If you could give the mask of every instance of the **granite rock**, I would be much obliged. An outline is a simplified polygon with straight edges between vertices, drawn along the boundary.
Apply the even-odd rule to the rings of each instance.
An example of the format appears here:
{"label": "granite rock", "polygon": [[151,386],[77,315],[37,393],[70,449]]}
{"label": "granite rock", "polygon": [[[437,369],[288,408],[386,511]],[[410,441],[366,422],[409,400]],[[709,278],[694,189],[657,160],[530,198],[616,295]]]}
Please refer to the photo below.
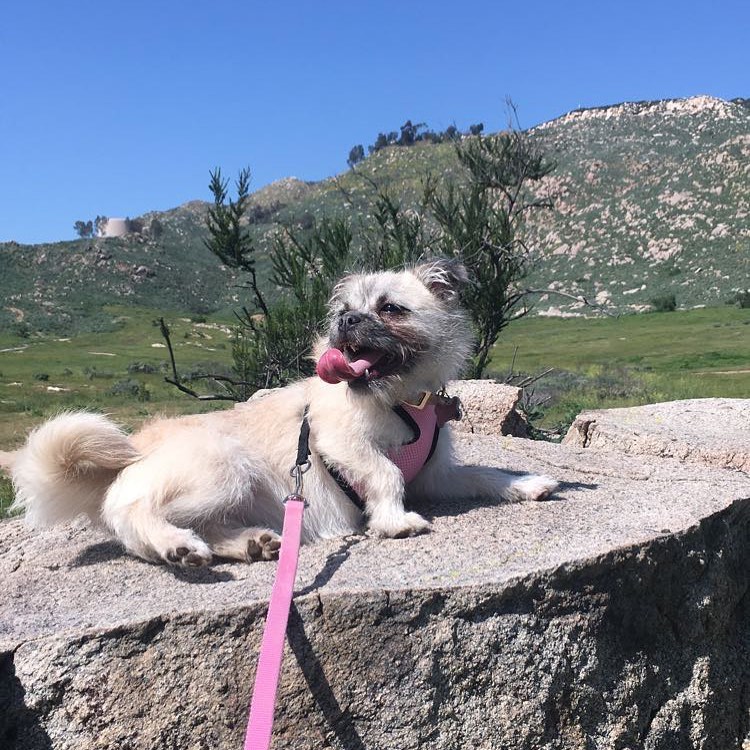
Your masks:
{"label": "granite rock", "polygon": [[677,458],[683,461],[695,462],[750,472],[750,399],[707,398],[659,403],[636,407],[586,411],[577,416],[564,439],[563,443],[598,450],[612,450],[630,454]]}
{"label": "granite rock", "polygon": [[[553,501],[517,504],[469,501],[417,507],[434,520],[431,534],[397,541],[358,536],[303,547],[274,728],[273,748],[355,750],[389,748],[402,750],[619,748],[732,750],[747,736],[750,693],[750,477],[740,472],[649,456],[629,456],[511,438],[459,435],[456,440],[463,461],[556,476],[563,485]],[[187,750],[240,748],[274,564],[221,564],[193,571],[174,570],[127,557],[117,545],[81,523],[34,533],[13,519],[0,527],[0,747],[22,750]]]}

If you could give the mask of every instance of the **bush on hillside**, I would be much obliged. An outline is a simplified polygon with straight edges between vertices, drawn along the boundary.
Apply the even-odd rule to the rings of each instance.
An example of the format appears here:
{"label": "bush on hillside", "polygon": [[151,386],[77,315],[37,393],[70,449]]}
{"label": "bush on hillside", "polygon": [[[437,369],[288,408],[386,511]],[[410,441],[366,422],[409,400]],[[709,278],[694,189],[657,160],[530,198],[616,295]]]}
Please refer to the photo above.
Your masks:
{"label": "bush on hillside", "polygon": [[677,304],[675,294],[671,293],[655,297],[650,300],[650,303],[656,312],[668,312],[676,310]]}

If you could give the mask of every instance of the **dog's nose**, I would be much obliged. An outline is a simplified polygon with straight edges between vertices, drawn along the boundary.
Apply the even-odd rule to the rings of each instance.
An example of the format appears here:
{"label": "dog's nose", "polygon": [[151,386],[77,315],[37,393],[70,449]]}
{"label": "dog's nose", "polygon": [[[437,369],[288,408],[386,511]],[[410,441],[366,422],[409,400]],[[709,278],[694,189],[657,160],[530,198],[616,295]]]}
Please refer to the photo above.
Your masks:
{"label": "dog's nose", "polygon": [[340,331],[344,332],[348,331],[362,321],[363,317],[360,313],[351,311],[349,311],[342,314],[338,322],[338,327]]}

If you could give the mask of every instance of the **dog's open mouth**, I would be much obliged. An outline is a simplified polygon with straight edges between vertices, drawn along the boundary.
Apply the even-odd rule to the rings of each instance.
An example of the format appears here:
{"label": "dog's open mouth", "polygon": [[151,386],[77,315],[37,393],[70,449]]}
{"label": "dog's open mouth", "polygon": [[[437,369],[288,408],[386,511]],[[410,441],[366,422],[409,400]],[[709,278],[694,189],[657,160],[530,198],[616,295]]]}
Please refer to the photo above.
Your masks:
{"label": "dog's open mouth", "polygon": [[384,354],[375,350],[359,349],[350,345],[345,345],[342,350],[335,348],[327,349],[317,363],[316,370],[319,377],[326,382],[333,384],[344,381],[351,381],[362,379],[367,381],[382,377],[385,373],[382,367],[375,367],[384,360]]}

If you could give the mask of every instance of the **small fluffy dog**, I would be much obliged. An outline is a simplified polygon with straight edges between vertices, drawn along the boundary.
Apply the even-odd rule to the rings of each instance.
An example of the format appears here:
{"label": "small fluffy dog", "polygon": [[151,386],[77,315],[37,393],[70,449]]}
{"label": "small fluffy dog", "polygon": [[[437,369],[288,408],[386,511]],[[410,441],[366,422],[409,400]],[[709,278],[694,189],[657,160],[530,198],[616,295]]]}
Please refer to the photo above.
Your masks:
{"label": "small fluffy dog", "polygon": [[[459,289],[467,279],[464,267],[452,261],[433,261],[402,271],[347,276],[337,285],[330,302],[330,336],[316,345],[319,374],[224,412],[152,421],[131,437],[104,416],[87,413],[65,413],[35,429],[14,463],[15,506],[24,509],[31,524],[46,525],[84,514],[119,540],[130,553],[150,561],[191,567],[208,564],[214,556],[250,561],[277,557],[284,510],[282,501],[295,487],[290,471],[295,461],[302,422],[309,428],[309,469],[304,475],[304,495],[310,502],[304,518],[303,541],[354,533],[366,519],[370,532],[383,537],[401,537],[425,532],[430,526],[423,517],[404,508],[408,496],[430,499],[481,497],[511,500],[541,500],[555,490],[557,483],[544,476],[513,477],[495,469],[455,464],[449,429],[440,427],[454,404],[440,394],[446,382],[458,376],[471,350],[472,338],[467,316],[458,303]],[[420,455],[399,456],[405,446]]]}

